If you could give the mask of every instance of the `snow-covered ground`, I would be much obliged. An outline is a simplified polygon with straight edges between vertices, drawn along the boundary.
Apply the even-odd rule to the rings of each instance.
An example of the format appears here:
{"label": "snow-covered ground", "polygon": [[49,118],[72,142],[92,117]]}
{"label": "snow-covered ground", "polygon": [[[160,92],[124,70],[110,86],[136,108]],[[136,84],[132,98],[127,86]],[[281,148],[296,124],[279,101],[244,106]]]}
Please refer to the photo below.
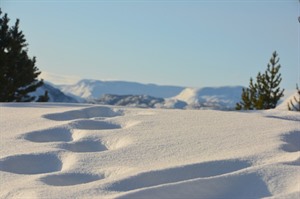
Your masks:
{"label": "snow-covered ground", "polygon": [[0,198],[141,198],[202,198],[206,199],[211,198],[300,198],[300,113],[278,110],[239,112],[207,110],[180,110],[146,109],[75,104],[4,103],[0,105],[1,136],[0,141]]}
{"label": "snow-covered ground", "polygon": [[[291,95],[287,95],[289,96],[285,98],[286,99],[275,108],[278,110],[287,110],[288,108],[288,104],[292,110],[299,109],[300,109],[300,106],[298,101],[300,100],[300,93],[299,95],[297,91],[294,91]],[[294,105],[294,107],[290,104],[293,103]]]}

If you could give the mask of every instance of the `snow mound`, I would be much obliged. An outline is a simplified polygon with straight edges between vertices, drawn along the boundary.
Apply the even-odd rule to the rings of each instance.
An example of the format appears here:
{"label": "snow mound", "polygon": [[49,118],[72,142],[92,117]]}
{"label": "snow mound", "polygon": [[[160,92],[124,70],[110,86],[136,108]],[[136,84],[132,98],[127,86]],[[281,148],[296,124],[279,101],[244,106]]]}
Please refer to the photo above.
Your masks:
{"label": "snow mound", "polygon": [[[299,146],[300,139],[299,112],[273,110],[241,112],[208,110],[182,110],[148,109],[78,104],[0,103],[1,113],[6,117],[0,117],[1,126],[0,153],[0,198],[42,198],[46,196],[50,198],[101,198],[105,199],[118,198],[206,198],[210,199],[221,198],[285,198],[298,199],[300,194],[299,171],[300,167]],[[180,99],[188,101],[193,96],[198,96],[200,91],[191,89]]]}
{"label": "snow mound", "polygon": [[125,179],[118,181],[109,187],[108,189],[115,191],[130,191],[138,189],[143,188],[151,187],[165,184],[182,182],[193,179],[211,177],[234,172],[245,168],[251,165],[245,161],[233,160],[221,160],[223,161],[218,161],[201,163],[172,168],[156,171],[151,171],[139,174],[135,176]]}
{"label": "snow mound", "polygon": [[80,119],[100,118],[114,117],[122,115],[122,111],[108,107],[103,107],[97,106],[99,107],[91,107],[80,110],[75,110],[59,113],[49,114],[45,114],[44,117],[51,120],[58,121],[64,121]]}
{"label": "snow mound", "polygon": [[[296,98],[296,100],[300,100],[298,92],[297,91],[295,92],[284,100],[283,102],[279,104],[276,108],[278,110],[288,110],[288,104],[292,101],[294,105],[300,109],[300,108],[295,100]],[[294,110],[294,109],[292,106],[291,108]]]}
{"label": "snow mound", "polygon": [[259,174],[251,173],[249,174],[234,174],[226,176],[219,176],[206,179],[198,179],[191,181],[184,181],[177,183],[171,184],[164,186],[159,186],[147,189],[140,190],[126,194],[117,198],[122,199],[146,199],[154,197],[156,198],[173,199],[178,199],[187,198],[194,199],[203,198],[207,199],[226,198],[257,198],[270,197],[271,195],[266,184],[258,175]]}

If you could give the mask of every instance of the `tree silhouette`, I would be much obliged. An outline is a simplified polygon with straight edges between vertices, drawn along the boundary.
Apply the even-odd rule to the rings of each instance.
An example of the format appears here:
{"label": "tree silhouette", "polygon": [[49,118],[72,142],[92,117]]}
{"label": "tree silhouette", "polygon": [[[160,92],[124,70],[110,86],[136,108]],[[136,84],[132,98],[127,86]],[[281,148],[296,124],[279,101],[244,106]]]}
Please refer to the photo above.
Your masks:
{"label": "tree silhouette", "polygon": [[252,77],[250,80],[249,88],[243,89],[241,98],[243,98],[241,102],[236,104],[236,109],[239,110],[243,109],[246,110],[253,110],[268,109],[275,108],[278,102],[283,95],[284,89],[281,90],[279,86],[282,80],[281,75],[279,72],[280,66],[279,61],[278,55],[275,50],[272,55],[272,56],[267,66],[266,72],[262,74],[259,72],[256,78],[256,82],[254,83]]}
{"label": "tree silhouette", "polygon": [[28,51],[26,40],[23,32],[19,30],[19,19],[16,20],[15,24],[11,27],[9,27],[9,19],[6,13],[2,17],[2,12],[0,8],[0,102],[27,102],[32,101],[36,98],[27,94],[34,91],[43,84],[43,80],[38,80],[37,78],[41,73],[35,65],[36,61],[36,57],[30,58],[27,53]]}

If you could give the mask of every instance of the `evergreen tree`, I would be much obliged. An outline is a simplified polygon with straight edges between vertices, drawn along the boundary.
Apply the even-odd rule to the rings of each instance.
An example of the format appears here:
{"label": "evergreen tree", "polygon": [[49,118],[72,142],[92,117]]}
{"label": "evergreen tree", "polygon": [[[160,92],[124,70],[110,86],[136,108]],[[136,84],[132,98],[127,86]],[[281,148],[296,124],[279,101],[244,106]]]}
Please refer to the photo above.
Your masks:
{"label": "evergreen tree", "polygon": [[249,88],[243,89],[241,98],[243,98],[241,102],[236,104],[236,109],[239,110],[243,109],[246,110],[255,110],[268,109],[275,108],[279,99],[283,96],[284,88],[282,91],[279,86],[279,85],[282,80],[281,75],[279,72],[280,67],[278,55],[275,50],[272,56],[266,70],[264,74],[258,73],[256,79],[256,83],[254,83],[252,77],[250,80]]}
{"label": "evergreen tree", "polygon": [[296,87],[298,96],[298,100],[296,96],[293,97],[288,104],[288,110],[293,111],[291,110],[300,111],[300,90],[297,84]]}
{"label": "evergreen tree", "polygon": [[9,19],[5,13],[2,17],[2,12],[0,8],[0,76],[0,102],[27,102],[32,101],[36,98],[27,94],[34,91],[43,84],[43,81],[38,80],[37,78],[41,73],[35,65],[36,61],[36,57],[30,58],[27,54],[27,45],[25,37],[22,31],[19,30],[19,19],[17,19],[13,27],[9,27]]}
{"label": "evergreen tree", "polygon": [[282,80],[280,72],[278,75],[279,70],[281,67],[281,65],[277,63],[279,63],[279,58],[277,58],[278,54],[277,55],[276,50],[272,55],[272,56],[265,72],[262,77],[262,78],[260,82],[262,87],[261,86],[261,91],[260,96],[261,94],[263,102],[262,107],[262,109],[268,109],[275,108],[278,102],[283,95],[284,89],[281,90],[279,86]]}

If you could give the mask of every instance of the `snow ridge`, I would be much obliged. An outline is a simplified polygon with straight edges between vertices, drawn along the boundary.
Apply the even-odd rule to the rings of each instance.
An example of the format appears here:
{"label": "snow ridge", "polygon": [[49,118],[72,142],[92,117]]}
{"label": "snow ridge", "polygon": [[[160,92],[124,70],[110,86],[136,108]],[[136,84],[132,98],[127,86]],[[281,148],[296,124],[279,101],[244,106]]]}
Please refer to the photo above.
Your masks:
{"label": "snow ridge", "polygon": [[300,129],[299,124],[300,118],[298,113],[277,110],[242,112],[206,110],[175,110],[123,108],[111,106],[65,104],[3,103],[0,111],[7,117],[1,117],[1,135],[0,144],[2,148],[0,162],[0,198],[41,198],[46,195],[50,198],[182,198],[262,198],[269,197],[298,199],[300,194],[299,185],[300,153]]}

